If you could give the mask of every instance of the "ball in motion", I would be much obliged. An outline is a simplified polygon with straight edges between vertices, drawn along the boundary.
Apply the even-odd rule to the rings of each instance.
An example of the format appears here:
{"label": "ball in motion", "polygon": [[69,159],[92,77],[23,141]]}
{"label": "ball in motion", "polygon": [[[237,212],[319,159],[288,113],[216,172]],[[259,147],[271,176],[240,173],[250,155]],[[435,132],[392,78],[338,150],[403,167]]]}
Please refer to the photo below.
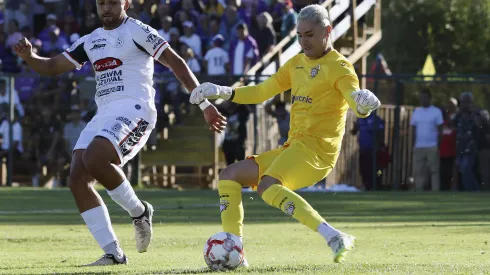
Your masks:
{"label": "ball in motion", "polygon": [[209,268],[215,271],[220,271],[233,270],[242,264],[244,257],[243,249],[243,245],[239,237],[233,234],[225,232],[221,232],[215,234],[209,238],[204,246],[204,259]]}

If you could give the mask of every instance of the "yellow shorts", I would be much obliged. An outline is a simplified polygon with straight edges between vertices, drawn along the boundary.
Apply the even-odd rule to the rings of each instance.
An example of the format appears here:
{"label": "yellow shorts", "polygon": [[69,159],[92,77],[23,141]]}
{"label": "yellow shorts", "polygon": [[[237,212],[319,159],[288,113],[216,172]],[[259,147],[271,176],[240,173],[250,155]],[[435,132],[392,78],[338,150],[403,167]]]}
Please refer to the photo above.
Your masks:
{"label": "yellow shorts", "polygon": [[270,176],[280,181],[283,185],[292,190],[296,190],[314,185],[328,175],[332,171],[339,154],[339,150],[332,149],[331,152],[322,152],[321,157],[317,152],[318,144],[313,144],[320,142],[317,138],[311,137],[304,137],[300,139],[295,139],[281,147],[255,156],[248,157],[248,159],[254,159],[259,167],[259,180],[264,176]]}

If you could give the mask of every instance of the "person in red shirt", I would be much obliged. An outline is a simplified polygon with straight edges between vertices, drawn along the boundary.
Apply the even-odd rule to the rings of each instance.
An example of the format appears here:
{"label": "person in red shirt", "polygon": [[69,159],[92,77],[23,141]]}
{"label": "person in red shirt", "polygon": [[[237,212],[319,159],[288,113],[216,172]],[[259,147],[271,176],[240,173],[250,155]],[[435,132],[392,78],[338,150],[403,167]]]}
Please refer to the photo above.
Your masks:
{"label": "person in red shirt", "polygon": [[457,190],[457,173],[455,168],[456,146],[456,132],[454,128],[450,125],[450,122],[455,115],[457,110],[457,100],[453,98],[449,98],[444,107],[443,113],[444,115],[444,119],[441,142],[440,143],[440,175],[441,191]]}

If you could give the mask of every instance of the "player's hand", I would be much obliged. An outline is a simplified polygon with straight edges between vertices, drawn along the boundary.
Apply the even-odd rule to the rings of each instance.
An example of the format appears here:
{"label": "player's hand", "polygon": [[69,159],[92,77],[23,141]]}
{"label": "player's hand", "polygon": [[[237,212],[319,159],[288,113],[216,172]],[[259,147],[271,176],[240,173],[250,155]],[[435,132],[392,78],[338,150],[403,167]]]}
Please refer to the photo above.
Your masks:
{"label": "player's hand", "polygon": [[377,97],[370,91],[366,89],[362,90],[356,91],[352,93],[352,96],[357,105],[357,111],[361,114],[366,115],[364,114],[368,114],[377,109],[381,106],[381,103]]}
{"label": "player's hand", "polygon": [[23,37],[19,42],[12,47],[13,51],[24,60],[32,56],[32,45],[28,40],[27,38]]}
{"label": "player's hand", "polygon": [[222,115],[221,114],[213,104],[211,104],[203,110],[205,119],[207,122],[209,126],[210,124],[209,130],[215,131],[219,133],[221,133],[221,131],[225,129],[227,122],[226,123],[226,118]]}
{"label": "player's hand", "polygon": [[207,82],[201,84],[192,91],[189,101],[193,104],[199,104],[206,99],[219,99],[219,98],[227,100],[231,99],[232,91],[232,87],[222,86],[216,85],[212,83]]}

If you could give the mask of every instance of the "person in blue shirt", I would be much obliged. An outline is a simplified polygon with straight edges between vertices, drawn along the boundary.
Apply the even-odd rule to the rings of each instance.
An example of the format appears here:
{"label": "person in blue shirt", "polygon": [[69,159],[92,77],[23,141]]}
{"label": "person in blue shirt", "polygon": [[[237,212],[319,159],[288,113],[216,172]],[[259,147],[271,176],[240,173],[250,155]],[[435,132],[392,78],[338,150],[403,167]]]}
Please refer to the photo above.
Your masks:
{"label": "person in blue shirt", "polygon": [[[372,114],[366,118],[359,118],[355,121],[354,126],[351,132],[355,136],[358,132],[359,154],[359,162],[362,181],[366,191],[372,191],[374,186],[372,179],[373,174],[372,165],[373,156],[376,152],[375,150],[384,144],[384,136],[385,122],[379,116]],[[377,140],[378,146],[374,147],[374,137],[373,133],[376,128]],[[381,177],[377,177],[377,186],[381,186]],[[378,124],[375,126],[375,122]]]}

